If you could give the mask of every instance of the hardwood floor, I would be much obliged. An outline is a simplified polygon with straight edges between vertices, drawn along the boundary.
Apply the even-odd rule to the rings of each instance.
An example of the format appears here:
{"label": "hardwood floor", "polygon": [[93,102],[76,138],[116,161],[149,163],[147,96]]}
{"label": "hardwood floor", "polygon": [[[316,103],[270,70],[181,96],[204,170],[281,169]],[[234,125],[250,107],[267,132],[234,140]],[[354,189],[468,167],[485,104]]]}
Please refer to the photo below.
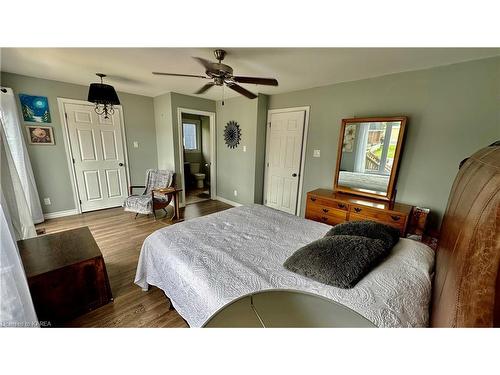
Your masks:
{"label": "hardwood floor", "polygon": [[[150,216],[140,215],[134,220],[135,214],[126,212],[121,208],[116,208],[92,212],[61,218],[47,220],[43,223],[38,225],[37,229],[45,228],[47,234],[84,226],[88,226],[101,250],[105,261],[113,295],[115,301],[68,322],[68,327],[187,327],[186,323],[175,310],[169,310],[169,302],[161,290],[152,286],[148,292],[143,291],[133,283],[138,259],[142,243],[147,236],[158,229],[173,224],[169,219],[173,213],[172,207],[169,207],[169,216],[156,221]],[[209,200],[203,202],[187,205],[185,209],[181,207],[181,216],[186,220],[231,208],[233,206],[217,201]]]}

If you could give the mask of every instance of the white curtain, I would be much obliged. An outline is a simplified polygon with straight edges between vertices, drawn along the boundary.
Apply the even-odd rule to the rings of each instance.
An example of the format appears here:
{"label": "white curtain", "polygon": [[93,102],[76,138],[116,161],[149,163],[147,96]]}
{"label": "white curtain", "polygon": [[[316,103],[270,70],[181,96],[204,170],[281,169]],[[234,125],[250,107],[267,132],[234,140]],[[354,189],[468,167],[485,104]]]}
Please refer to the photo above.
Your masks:
{"label": "white curtain", "polygon": [[357,142],[355,154],[354,171],[356,172],[365,173],[366,163],[366,151],[368,140],[368,132],[370,125],[369,123],[365,124],[361,123],[363,124],[359,124],[359,128],[357,134]]}
{"label": "white curtain", "polygon": [[39,325],[29,290],[27,281],[13,232],[5,197],[2,190],[0,193],[0,243],[1,247],[0,256],[0,327],[38,327]]}
{"label": "white curtain", "polygon": [[[8,154],[11,169],[14,169],[17,174],[21,187],[22,192],[28,205],[29,212],[34,223],[40,223],[44,221],[41,205],[28,153],[22,132],[22,126],[20,122],[15,99],[12,89],[5,88],[6,92],[0,92],[0,120],[3,131],[1,135],[5,150]],[[7,200],[12,198],[6,195]]]}

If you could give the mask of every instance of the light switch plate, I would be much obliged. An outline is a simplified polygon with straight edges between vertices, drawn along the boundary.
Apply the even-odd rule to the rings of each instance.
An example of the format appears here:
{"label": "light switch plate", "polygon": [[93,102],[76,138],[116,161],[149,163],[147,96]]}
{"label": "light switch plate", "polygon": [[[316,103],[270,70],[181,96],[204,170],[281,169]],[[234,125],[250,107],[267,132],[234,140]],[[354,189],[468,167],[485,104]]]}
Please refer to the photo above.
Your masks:
{"label": "light switch plate", "polygon": [[44,198],[43,200],[45,205],[51,205],[51,202],[50,198],[46,197],[48,198]]}
{"label": "light switch plate", "polygon": [[243,147],[243,152],[246,152],[247,150],[247,148],[245,144]]}
{"label": "light switch plate", "polygon": [[314,150],[313,153],[313,157],[319,158],[320,156],[320,150]]}
{"label": "light switch plate", "polygon": [[136,140],[135,142],[134,140],[133,145],[134,148],[138,148],[139,146],[139,144]]}

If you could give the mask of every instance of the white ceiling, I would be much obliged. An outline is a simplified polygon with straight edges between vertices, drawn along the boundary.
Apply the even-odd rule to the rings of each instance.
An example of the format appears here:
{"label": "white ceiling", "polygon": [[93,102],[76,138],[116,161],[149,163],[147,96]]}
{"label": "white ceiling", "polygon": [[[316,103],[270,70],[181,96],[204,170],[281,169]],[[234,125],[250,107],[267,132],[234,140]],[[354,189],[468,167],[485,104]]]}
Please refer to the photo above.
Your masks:
{"label": "white ceiling", "polygon": [[[274,94],[379,76],[399,72],[415,70],[500,55],[500,49],[472,48],[283,48],[226,48],[228,54],[223,62],[233,67],[235,75],[240,75],[277,78],[279,82],[279,87],[271,87],[241,84],[256,93]],[[103,72],[109,75],[105,82],[113,85],[119,91],[151,96],[155,96],[171,91],[190,95],[206,83],[204,79],[173,77],[152,76],[151,71],[192,74],[204,74],[204,68],[190,56],[196,56],[214,60],[212,49],[206,48],[3,48],[0,55],[2,71],[84,85],[97,81],[96,72]],[[200,96],[212,99],[221,99],[221,88],[217,87]],[[230,97],[239,95],[226,88],[225,96]]]}

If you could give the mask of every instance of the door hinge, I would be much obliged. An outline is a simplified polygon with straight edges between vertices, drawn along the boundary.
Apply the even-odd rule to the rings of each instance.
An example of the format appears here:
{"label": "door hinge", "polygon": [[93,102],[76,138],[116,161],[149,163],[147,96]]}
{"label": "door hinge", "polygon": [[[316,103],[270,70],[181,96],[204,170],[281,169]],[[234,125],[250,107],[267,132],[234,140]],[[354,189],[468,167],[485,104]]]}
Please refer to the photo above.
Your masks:
{"label": "door hinge", "polygon": [[67,122],[68,117],[67,113],[66,112],[64,113],[65,117],[65,118]]}
{"label": "door hinge", "polygon": [[268,123],[269,127],[271,127],[271,122]]}
{"label": "door hinge", "polygon": [[267,165],[267,167],[269,167],[269,163],[270,162],[266,163]]}
{"label": "door hinge", "polygon": [[75,164],[75,159],[73,157],[72,160],[73,164]]}
{"label": "door hinge", "polygon": [[83,201],[79,200],[80,205],[83,203],[81,202]]}

